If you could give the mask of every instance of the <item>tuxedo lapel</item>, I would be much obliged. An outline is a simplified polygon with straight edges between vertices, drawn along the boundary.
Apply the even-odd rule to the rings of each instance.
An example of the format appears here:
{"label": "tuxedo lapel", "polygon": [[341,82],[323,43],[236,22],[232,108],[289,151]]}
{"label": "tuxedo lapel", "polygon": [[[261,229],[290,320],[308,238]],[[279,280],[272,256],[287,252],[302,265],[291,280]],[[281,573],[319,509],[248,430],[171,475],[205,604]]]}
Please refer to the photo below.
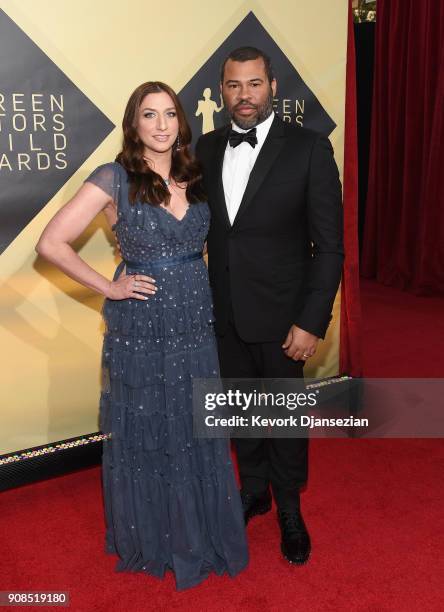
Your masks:
{"label": "tuxedo lapel", "polygon": [[255,195],[282,149],[285,143],[285,134],[281,120],[276,116],[273,121],[268,134],[264,142],[254,165],[251,171],[247,185],[240,205],[233,224],[234,227],[240,218],[245,212],[251,203],[254,196]]}
{"label": "tuxedo lapel", "polygon": [[232,125],[228,125],[221,133],[221,135],[217,147],[214,160],[214,174],[216,197],[216,206],[217,210],[223,219],[227,228],[231,228],[231,224],[228,215],[223,184],[222,173],[225,149],[228,141],[228,135]]}

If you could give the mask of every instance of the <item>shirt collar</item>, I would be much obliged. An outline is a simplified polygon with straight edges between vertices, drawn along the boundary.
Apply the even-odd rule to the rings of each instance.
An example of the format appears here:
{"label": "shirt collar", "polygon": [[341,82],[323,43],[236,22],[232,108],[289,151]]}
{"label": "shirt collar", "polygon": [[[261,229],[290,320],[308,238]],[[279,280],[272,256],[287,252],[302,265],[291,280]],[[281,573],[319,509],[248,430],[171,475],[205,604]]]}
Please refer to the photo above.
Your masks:
{"label": "shirt collar", "polygon": [[[273,110],[268,118],[262,122],[256,125],[256,133],[258,144],[262,144],[266,137],[273,121],[275,114]],[[245,133],[249,131],[254,128],[244,129],[240,128],[237,124],[232,121],[232,128],[233,130],[241,133]]]}

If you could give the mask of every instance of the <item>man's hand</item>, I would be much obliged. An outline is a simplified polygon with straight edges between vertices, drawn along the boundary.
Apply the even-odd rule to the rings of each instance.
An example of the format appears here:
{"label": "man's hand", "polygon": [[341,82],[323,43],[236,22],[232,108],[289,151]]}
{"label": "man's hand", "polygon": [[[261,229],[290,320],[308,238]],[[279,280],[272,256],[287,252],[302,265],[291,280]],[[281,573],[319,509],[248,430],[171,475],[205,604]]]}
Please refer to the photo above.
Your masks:
{"label": "man's hand", "polygon": [[316,351],[317,345],[319,338],[312,334],[303,330],[295,325],[292,325],[287,335],[287,337],[282,347],[286,355],[295,361],[300,360],[304,361],[313,355]]}

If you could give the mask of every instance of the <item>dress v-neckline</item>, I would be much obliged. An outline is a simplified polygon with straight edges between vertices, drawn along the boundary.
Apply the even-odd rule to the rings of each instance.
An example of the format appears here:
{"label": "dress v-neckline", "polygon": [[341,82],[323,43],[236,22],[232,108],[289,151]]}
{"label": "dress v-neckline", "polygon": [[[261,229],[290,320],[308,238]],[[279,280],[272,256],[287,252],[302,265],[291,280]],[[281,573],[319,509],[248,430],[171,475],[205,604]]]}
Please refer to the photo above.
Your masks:
{"label": "dress v-neckline", "polygon": [[183,222],[187,215],[191,207],[191,205],[189,204],[182,218],[177,218],[174,214],[170,212],[164,207],[160,205],[157,207],[159,208],[165,212],[168,215],[173,218],[176,222],[180,223]]}

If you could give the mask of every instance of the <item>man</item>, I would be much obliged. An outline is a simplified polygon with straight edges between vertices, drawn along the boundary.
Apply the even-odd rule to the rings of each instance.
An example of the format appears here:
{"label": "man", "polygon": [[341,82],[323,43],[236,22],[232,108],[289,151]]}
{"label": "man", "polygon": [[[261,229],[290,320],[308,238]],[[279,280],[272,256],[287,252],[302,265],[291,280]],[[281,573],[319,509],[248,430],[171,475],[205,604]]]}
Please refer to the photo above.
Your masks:
{"label": "man", "polygon": [[[242,47],[229,54],[221,69],[221,93],[232,124],[201,136],[196,147],[196,154],[202,164],[212,218],[208,238],[209,274],[213,294],[221,374],[225,378],[301,378],[305,361],[315,353],[319,338],[324,338],[331,316],[332,305],[339,285],[343,259],[341,186],[329,139],[313,131],[284,122],[274,115],[272,105],[277,86],[269,58],[261,51],[252,47]],[[271,510],[270,484],[277,507],[283,556],[290,562],[300,564],[307,561],[311,549],[310,538],[301,513],[299,492],[307,480],[308,439],[235,439],[241,485],[241,493],[246,523],[254,516]]]}

